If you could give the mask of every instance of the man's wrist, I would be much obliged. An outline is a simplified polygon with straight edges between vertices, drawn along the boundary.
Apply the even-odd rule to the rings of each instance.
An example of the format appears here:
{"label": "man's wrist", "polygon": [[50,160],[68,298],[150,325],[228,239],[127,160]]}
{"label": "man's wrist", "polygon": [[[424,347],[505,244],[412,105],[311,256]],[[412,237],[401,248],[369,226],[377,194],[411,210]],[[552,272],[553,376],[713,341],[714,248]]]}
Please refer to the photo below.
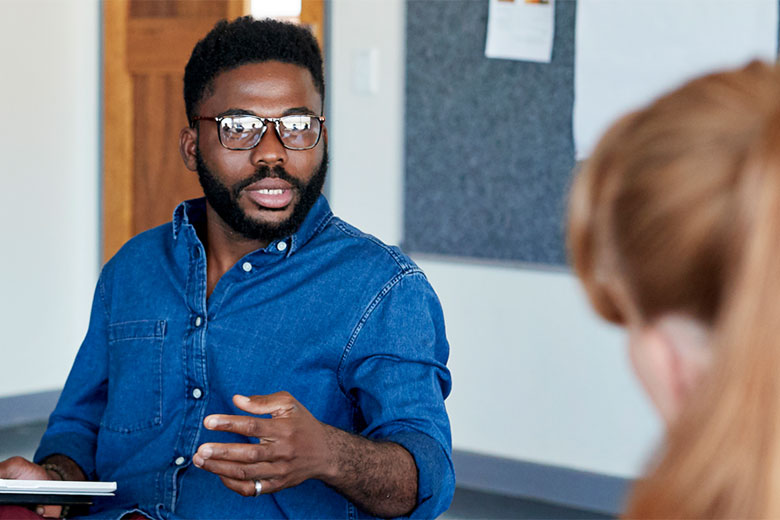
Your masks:
{"label": "man's wrist", "polygon": [[[47,472],[51,480],[59,480],[63,481],[67,479],[65,472],[61,467],[56,464],[50,462],[46,462],[39,465]],[[59,518],[66,518],[69,513],[69,508],[68,504],[61,507],[60,514]],[[39,506],[39,509],[42,509],[42,506]]]}
{"label": "man's wrist", "polygon": [[315,477],[332,486],[338,480],[341,472],[340,456],[339,449],[341,444],[338,440],[339,434],[345,434],[347,433],[325,423],[321,423],[324,430],[325,442],[327,448],[325,457],[322,468],[321,474]]}
{"label": "man's wrist", "polygon": [[417,497],[417,466],[411,453],[404,447],[391,441],[379,441],[366,438],[325,424],[326,430],[326,441],[329,446],[329,455],[324,476],[320,479],[373,516],[388,517],[406,516],[415,509]]}

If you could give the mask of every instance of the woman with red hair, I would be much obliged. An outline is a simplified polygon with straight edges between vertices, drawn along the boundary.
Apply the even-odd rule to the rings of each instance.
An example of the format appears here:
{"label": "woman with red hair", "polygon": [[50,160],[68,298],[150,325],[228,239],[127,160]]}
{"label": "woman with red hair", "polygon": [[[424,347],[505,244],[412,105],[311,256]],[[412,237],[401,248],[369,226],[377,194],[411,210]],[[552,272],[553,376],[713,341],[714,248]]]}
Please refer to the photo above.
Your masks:
{"label": "woman with red hair", "polygon": [[630,357],[638,376],[669,428],[663,443],[647,474],[637,482],[625,514],[627,518],[780,518],[780,71],[774,66],[755,61],[743,68],[698,78],[613,124],[575,179],[570,201],[568,241],[572,263],[599,315],[628,329]]}

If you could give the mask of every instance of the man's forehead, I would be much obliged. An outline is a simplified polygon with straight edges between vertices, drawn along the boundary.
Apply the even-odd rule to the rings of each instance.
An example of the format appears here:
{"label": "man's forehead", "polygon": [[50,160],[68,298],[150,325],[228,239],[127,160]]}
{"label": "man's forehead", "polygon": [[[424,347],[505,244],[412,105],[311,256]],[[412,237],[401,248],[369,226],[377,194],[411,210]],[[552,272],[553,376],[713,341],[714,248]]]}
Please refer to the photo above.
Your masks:
{"label": "man's forehead", "polygon": [[294,104],[308,106],[310,110],[319,111],[322,106],[322,99],[319,90],[316,86],[312,75],[308,68],[298,64],[275,61],[262,61],[241,64],[235,67],[224,69],[216,75],[205,90],[200,103],[207,102],[216,95],[215,101],[229,102],[234,98],[260,99],[271,100],[282,98],[289,100],[299,100]]}
{"label": "man's forehead", "polygon": [[268,61],[251,62],[220,70],[211,81],[212,85],[219,83],[233,84],[248,81],[260,81],[285,80],[296,84],[303,88],[310,88],[315,92],[319,92],[311,72],[308,68],[299,64],[270,60]]}

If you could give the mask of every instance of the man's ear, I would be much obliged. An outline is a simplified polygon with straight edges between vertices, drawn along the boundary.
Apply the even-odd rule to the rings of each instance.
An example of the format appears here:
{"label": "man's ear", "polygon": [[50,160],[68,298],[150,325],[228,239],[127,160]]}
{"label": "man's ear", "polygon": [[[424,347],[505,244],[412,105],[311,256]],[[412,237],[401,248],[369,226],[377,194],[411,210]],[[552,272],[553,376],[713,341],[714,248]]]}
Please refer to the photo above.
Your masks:
{"label": "man's ear", "polygon": [[674,422],[708,366],[711,355],[708,328],[693,318],[677,314],[667,314],[652,323],[632,332],[630,340],[631,357],[635,370],[660,414],[668,424]]}
{"label": "man's ear", "polygon": [[198,134],[196,128],[186,127],[180,131],[180,140],[179,144],[180,148],[180,153],[186,167],[191,171],[197,171],[197,161],[196,157],[198,144]]}

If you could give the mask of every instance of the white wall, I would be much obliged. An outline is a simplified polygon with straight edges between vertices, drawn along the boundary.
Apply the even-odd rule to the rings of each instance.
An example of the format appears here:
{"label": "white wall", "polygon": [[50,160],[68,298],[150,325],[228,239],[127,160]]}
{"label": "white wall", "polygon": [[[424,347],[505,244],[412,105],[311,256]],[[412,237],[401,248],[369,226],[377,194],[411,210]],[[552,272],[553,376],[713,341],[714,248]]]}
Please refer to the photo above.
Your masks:
{"label": "white wall", "polygon": [[[575,279],[569,273],[545,271],[416,256],[440,296],[447,321],[454,386],[448,404],[455,448],[539,463],[551,464],[627,477],[637,475],[659,431],[659,424],[630,373],[621,333],[599,322],[590,310]],[[331,3],[329,62],[330,111],[328,115],[331,157],[330,198],[334,211],[345,219],[391,243],[399,243],[402,233],[404,45],[404,0],[341,0]],[[374,95],[356,92],[352,70],[356,60],[372,47],[379,57],[379,88]],[[374,134],[360,130],[363,117],[381,120],[382,131]]]}
{"label": "white wall", "polygon": [[99,268],[98,254],[99,68],[99,6],[97,0],[0,0],[0,62],[3,68],[0,94],[0,146],[2,189],[0,193],[0,235],[4,243],[0,260],[3,299],[0,304],[0,397],[56,389],[63,385],[74,356],[86,330],[92,293]]}
{"label": "white wall", "polygon": [[[401,0],[338,0],[330,3],[328,35],[329,41],[326,58],[328,65],[326,81],[331,113],[326,115],[329,129],[330,177],[329,201],[341,217],[390,243],[398,243],[401,238],[402,221],[403,119],[404,57],[404,13]],[[366,71],[361,69],[366,55],[372,53],[376,61],[376,93],[368,95],[355,86]],[[367,132],[363,117],[378,122],[379,133]]]}
{"label": "white wall", "polygon": [[[93,286],[98,272],[99,44],[98,0],[4,0],[0,2],[0,61],[4,66],[0,111],[6,119],[0,129],[3,188],[0,197],[0,227],[5,244],[0,259],[4,296],[0,316],[3,333],[0,362],[0,397],[61,387],[86,327]],[[595,320],[570,274],[416,257],[441,297],[448,325],[454,388],[449,403],[455,448],[624,476],[636,475],[659,427],[629,372],[620,334]],[[331,201],[337,214],[388,242],[399,243],[402,231],[404,10],[402,0],[341,0],[331,3],[329,64],[331,175]],[[378,59],[378,90],[374,93],[356,93],[352,65],[373,50]],[[359,131],[364,116],[382,120],[384,131],[373,135]],[[24,128],[43,124],[48,128],[41,145],[34,146]]]}

